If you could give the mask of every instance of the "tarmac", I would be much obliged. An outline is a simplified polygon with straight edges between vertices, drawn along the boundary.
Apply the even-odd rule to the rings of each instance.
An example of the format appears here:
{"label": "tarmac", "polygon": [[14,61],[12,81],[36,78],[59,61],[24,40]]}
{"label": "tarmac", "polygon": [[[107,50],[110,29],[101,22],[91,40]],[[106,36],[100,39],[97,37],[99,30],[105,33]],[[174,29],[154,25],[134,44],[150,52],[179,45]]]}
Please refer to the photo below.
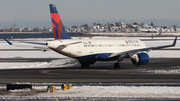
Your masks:
{"label": "tarmac", "polygon": [[[12,83],[17,82],[21,83],[25,82],[36,83],[45,83],[50,82],[54,83],[69,82],[92,82],[96,83],[100,82],[119,83],[180,83],[180,74],[158,74],[154,72],[151,71],[156,70],[170,70],[168,69],[174,70],[179,69],[180,63],[180,58],[151,58],[149,63],[146,65],[142,65],[144,66],[137,67],[131,63],[130,59],[126,59],[121,63],[123,64],[122,69],[115,69],[114,70],[113,65],[116,61],[108,62],[109,61],[103,62],[98,62],[92,65],[91,65],[89,69],[82,69],[80,68],[80,64],[78,64],[74,66],[56,68],[32,69],[18,69],[4,70],[0,70],[0,83]],[[53,59],[41,59],[43,58],[33,59],[29,58],[25,59],[24,58],[22,59],[15,59],[17,60],[9,59],[0,59],[0,62],[7,61],[12,62],[37,61],[45,61],[49,62]],[[173,68],[176,67],[178,68]]]}

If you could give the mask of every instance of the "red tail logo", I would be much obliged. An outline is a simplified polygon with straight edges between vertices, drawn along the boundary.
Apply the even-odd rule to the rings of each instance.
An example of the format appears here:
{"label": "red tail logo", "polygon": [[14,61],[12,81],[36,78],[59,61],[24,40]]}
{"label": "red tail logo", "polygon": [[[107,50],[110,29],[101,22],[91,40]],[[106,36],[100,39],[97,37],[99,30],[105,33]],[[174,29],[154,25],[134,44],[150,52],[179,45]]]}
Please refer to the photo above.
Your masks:
{"label": "red tail logo", "polygon": [[67,33],[66,32],[60,17],[58,13],[55,5],[51,4],[49,5],[50,7],[51,17],[53,30],[54,34],[54,38],[55,40],[60,39],[71,39]]}

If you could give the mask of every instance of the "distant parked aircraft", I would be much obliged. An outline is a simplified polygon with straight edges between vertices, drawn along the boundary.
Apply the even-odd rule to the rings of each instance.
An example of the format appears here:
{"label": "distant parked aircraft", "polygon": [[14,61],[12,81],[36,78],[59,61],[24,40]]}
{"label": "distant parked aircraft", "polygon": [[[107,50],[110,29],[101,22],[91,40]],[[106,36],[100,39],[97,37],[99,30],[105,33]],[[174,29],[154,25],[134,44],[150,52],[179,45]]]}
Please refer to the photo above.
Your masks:
{"label": "distant parked aircraft", "polygon": [[[137,66],[143,65],[148,63],[149,61],[149,55],[146,53],[150,51],[150,50],[154,50],[168,47],[172,47],[176,45],[177,36],[175,39],[173,43],[173,44],[161,46],[151,47],[146,47],[145,43],[139,40],[126,38],[128,39],[72,39],[66,32],[61,19],[59,15],[55,5],[51,4],[50,3],[50,8],[52,24],[54,33],[54,41],[48,41],[45,43],[43,43],[27,42],[33,44],[45,45],[56,52],[72,58],[78,59],[81,65],[81,68],[89,68],[89,65],[93,64],[97,61],[107,61],[116,60],[118,61],[114,64],[114,68],[121,68],[121,63],[120,63],[123,59],[124,58],[131,58],[132,63]],[[14,45],[6,39],[4,38],[6,42],[10,45]]]}
{"label": "distant parked aircraft", "polygon": [[148,33],[155,33],[160,32],[156,29],[140,29],[137,25],[135,30],[138,31]]}
{"label": "distant parked aircraft", "polygon": [[160,36],[162,32],[162,30],[160,30],[158,34],[154,33],[152,34],[152,38],[155,36]]}

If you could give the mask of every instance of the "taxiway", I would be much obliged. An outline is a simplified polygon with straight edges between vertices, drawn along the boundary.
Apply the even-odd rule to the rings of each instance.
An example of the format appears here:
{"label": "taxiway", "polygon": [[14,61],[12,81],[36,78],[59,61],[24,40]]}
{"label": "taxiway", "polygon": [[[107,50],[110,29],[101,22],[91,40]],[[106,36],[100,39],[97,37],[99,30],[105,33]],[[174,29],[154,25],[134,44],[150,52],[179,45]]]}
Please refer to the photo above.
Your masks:
{"label": "taxiway", "polygon": [[[98,62],[90,67],[89,69],[81,69],[79,64],[78,64],[74,66],[56,68],[36,69],[17,69],[11,70],[13,69],[7,70],[0,70],[0,83],[29,82],[37,82],[41,83],[46,82],[94,82],[114,82],[135,83],[179,83],[180,81],[180,74],[157,74],[151,71],[154,70],[162,70],[171,69],[173,70],[180,69],[180,58],[151,58],[149,64],[138,67],[134,66],[131,62],[130,59],[125,59],[122,63],[124,64],[123,65],[122,69],[113,69],[113,63],[116,61],[112,62]],[[40,58],[35,60],[30,58],[28,59],[24,59],[8,60],[10,61],[18,62],[29,61],[44,61],[48,62],[52,59],[40,59]],[[0,59],[0,62],[3,62],[5,60]]]}

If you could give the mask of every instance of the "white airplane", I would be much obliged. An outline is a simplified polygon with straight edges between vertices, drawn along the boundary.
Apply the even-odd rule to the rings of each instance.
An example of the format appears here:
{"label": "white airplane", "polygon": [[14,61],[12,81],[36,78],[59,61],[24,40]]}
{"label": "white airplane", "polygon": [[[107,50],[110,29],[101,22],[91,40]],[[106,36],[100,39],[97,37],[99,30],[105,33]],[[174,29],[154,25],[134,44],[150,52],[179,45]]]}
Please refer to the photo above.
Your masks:
{"label": "white airplane", "polygon": [[153,33],[151,37],[153,40],[153,37],[158,36],[160,36],[162,32],[162,29],[161,31],[160,29],[159,34],[154,33],[154,35]]}
{"label": "white airplane", "polygon": [[[175,39],[173,43],[174,44],[161,46],[151,47],[146,47],[145,43],[139,40],[133,39],[72,39],[66,32],[60,17],[58,13],[55,5],[51,4],[50,3],[50,8],[52,23],[54,34],[54,41],[48,41],[45,43],[25,42],[27,43],[45,45],[56,52],[72,58],[78,59],[81,65],[81,68],[89,68],[89,65],[93,64],[97,61],[106,61],[117,60],[117,63],[114,64],[114,68],[121,68],[121,63],[119,62],[128,57],[131,58],[133,64],[137,66],[143,65],[148,63],[149,61],[149,55],[146,53],[150,51],[150,50],[154,50],[163,48],[168,47],[172,47],[176,45],[177,36]],[[6,39],[4,37],[4,40],[10,45],[14,45]]]}
{"label": "white airplane", "polygon": [[158,30],[153,28],[154,29],[140,29],[137,25],[135,29],[137,31],[148,33],[155,33],[160,32]]}

